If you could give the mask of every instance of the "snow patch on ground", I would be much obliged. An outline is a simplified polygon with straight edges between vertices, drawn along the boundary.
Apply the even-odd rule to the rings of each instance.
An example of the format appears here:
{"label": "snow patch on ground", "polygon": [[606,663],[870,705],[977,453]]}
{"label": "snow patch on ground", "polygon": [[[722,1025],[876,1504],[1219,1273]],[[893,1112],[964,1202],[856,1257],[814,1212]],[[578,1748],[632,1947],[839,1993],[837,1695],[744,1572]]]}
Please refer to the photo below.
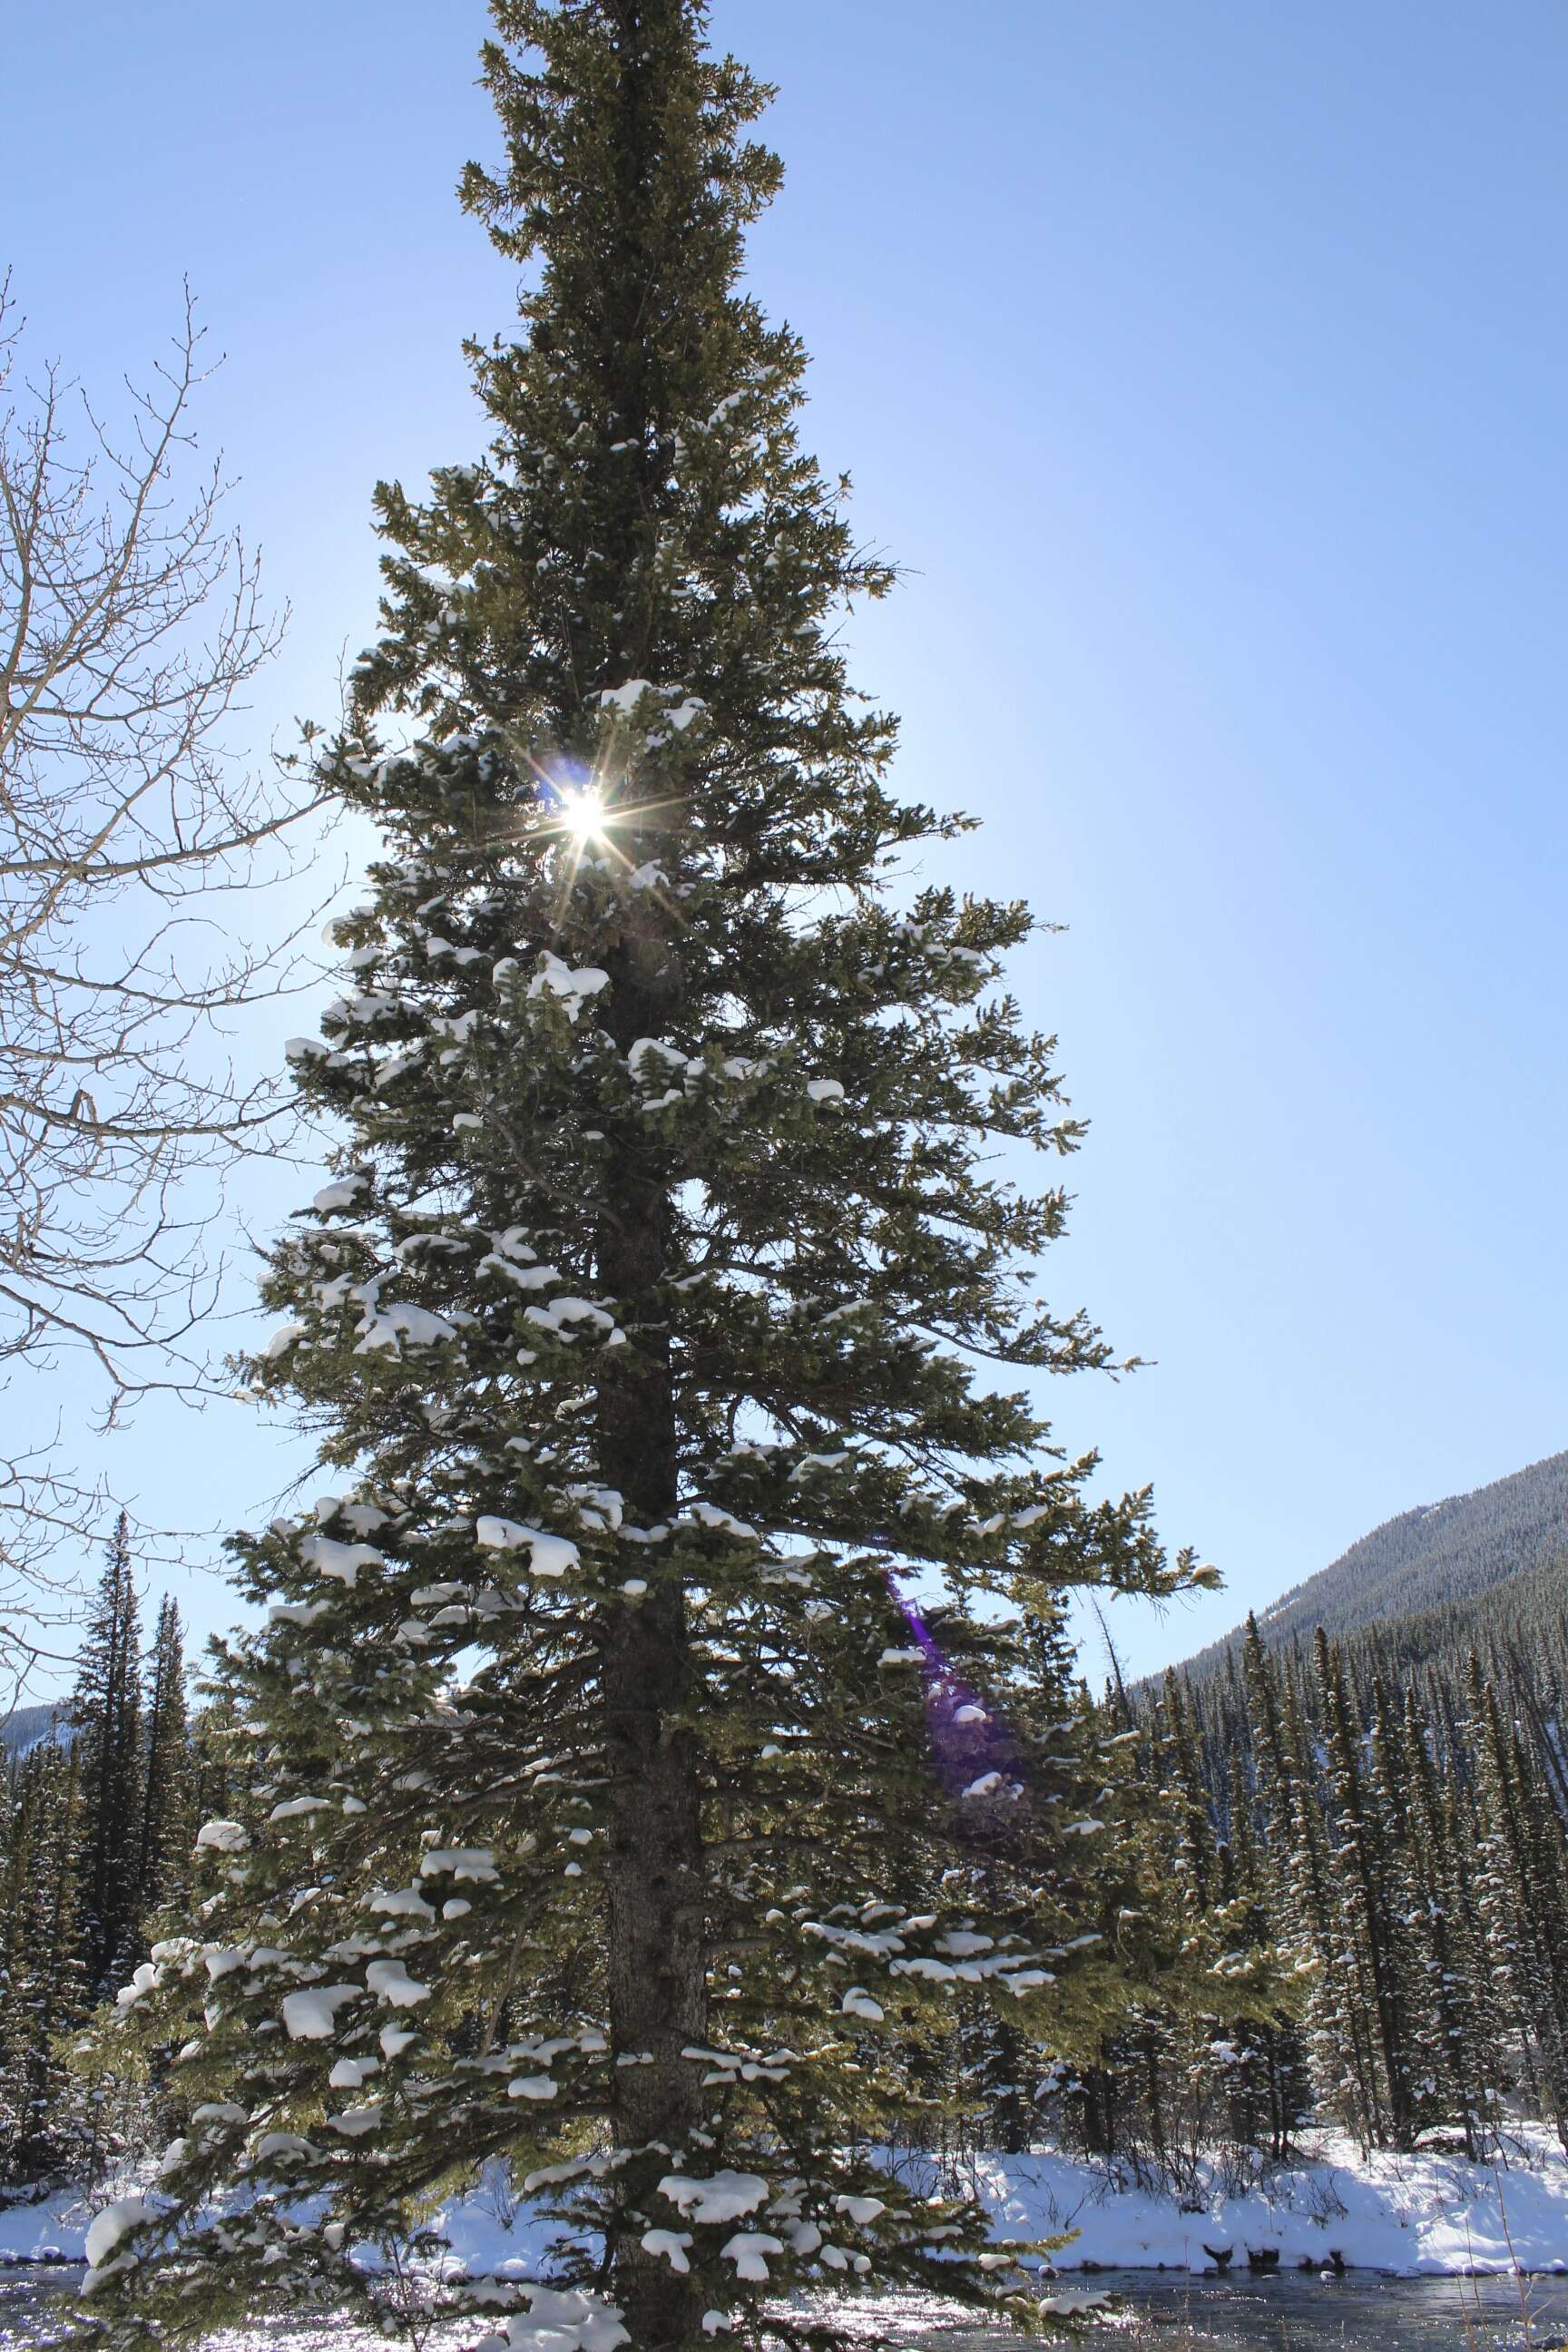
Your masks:
{"label": "snow patch on ground", "polygon": [[0,2206],[0,2262],[10,2263],[35,2262],[85,2263],[89,2230],[95,2215],[108,2200],[107,2195],[71,2189],[58,2189],[34,2201]]}

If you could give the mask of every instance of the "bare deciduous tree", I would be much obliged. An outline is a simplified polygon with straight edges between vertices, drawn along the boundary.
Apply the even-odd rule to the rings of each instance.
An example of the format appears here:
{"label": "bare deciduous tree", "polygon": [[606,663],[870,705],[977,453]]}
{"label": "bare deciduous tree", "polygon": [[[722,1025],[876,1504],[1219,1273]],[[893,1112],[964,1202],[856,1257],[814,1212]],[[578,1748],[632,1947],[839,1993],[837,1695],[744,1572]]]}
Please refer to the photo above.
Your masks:
{"label": "bare deciduous tree", "polygon": [[[281,631],[260,600],[258,559],[225,519],[222,466],[195,470],[191,405],[206,372],[192,303],[149,389],[128,384],[128,423],[119,433],[56,367],[23,374],[19,322],[0,284],[0,1375],[43,1374],[78,1353],[93,1370],[90,1391],[73,1388],[73,1408],[108,1426],[149,1389],[201,1385],[200,1352],[186,1343],[212,1292],[214,1189],[189,1181],[271,1133],[286,1108],[270,1083],[237,1079],[221,1039],[226,1015],[284,984],[284,948],[246,943],[243,898],[292,870],[279,837],[318,805],[307,760],[274,758],[261,773],[237,763],[227,729]],[[17,1650],[47,1621],[62,1553],[93,1529],[101,1500],[55,1440],[0,1443],[0,1615]]]}

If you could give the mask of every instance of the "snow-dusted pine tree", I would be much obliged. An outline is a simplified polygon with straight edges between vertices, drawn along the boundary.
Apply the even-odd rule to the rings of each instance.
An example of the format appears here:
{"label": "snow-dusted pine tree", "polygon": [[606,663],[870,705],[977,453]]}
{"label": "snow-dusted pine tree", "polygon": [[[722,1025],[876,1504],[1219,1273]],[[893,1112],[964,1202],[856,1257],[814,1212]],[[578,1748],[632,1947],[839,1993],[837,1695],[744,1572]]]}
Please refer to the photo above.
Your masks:
{"label": "snow-dusted pine tree", "polygon": [[79,1856],[86,1934],[84,1958],[94,1997],[103,1999],[123,1981],[134,1959],[142,1905],[136,1862],[137,1831],[143,1802],[140,1614],[126,1514],[121,1512],[106,1550],[105,1566],[80,1652],[68,1718],[80,1753],[82,1847]]}
{"label": "snow-dusted pine tree", "polygon": [[367,904],[341,928],[353,983],[294,1058],[309,1099],[342,1123],[341,1170],[275,1255],[266,1296],[286,1316],[257,1377],[319,1418],[337,1492],[237,1549],[268,1628],[233,1650],[229,1680],[270,1772],[265,1833],[212,1822],[193,1941],[158,1947],[140,1994],[159,2039],[194,1990],[204,2004],[176,2071],[193,2111],[149,2216],[122,2209],[100,2224],[94,2286],[125,2328],[368,2288],[354,2246],[384,2245],[407,2278],[410,2220],[491,2158],[560,2219],[537,2282],[447,2283],[447,2309],[488,2309],[512,2345],[677,2347],[742,2330],[787,2290],[919,2284],[998,2305],[1018,2277],[982,2258],[977,2213],[895,2187],[874,2156],[910,2108],[903,2027],[974,1986],[1049,2042],[1071,2029],[1079,1929],[1052,1858],[1093,1838],[1091,1761],[1031,1680],[1037,1630],[1079,1582],[1167,1592],[1207,1571],[1161,1556],[1139,1499],[1096,1507],[1007,1373],[1068,1372],[1106,1360],[1093,1327],[1030,1297],[1064,1198],[1014,1190],[995,1154],[1073,1145],[1050,1055],[993,983],[1029,913],[900,881],[903,855],[957,828],[889,792],[892,722],[851,695],[834,632],[848,602],[888,588],[795,434],[805,356],[740,289],[743,231],[778,184],[778,163],[746,134],[769,93],[707,47],[695,0],[499,0],[484,70],[507,136],[504,170],[467,173],[464,200],[529,281],[521,338],[471,355],[493,435],[480,461],[437,472],[429,502],[378,494],[389,555],[382,639],[358,666],[356,715],[328,771],[388,840]]}
{"label": "snow-dusted pine tree", "polygon": [[140,1909],[143,1923],[172,1901],[186,1884],[194,1831],[195,1769],[185,1696],[183,1634],[177,1604],[164,1595],[144,1666],[144,1753],[141,1811],[136,1832],[135,1864]]}

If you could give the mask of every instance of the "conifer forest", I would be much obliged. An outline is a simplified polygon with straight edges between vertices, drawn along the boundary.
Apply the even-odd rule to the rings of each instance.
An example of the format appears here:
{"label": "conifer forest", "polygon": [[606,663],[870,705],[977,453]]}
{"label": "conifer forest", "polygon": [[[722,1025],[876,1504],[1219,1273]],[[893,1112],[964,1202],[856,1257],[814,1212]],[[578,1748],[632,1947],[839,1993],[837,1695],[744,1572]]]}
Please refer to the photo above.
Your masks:
{"label": "conifer forest", "polygon": [[[842,625],[897,583],[802,437],[807,354],[749,289],[744,240],[783,178],[753,128],[772,93],[709,42],[700,0],[490,0],[493,153],[463,173],[460,202],[520,289],[514,328],[468,351],[482,425],[416,491],[380,483],[381,621],[310,753],[311,800],[349,813],[373,859],[331,935],[338,992],[286,1058],[317,1172],[264,1241],[265,1337],[235,1377],[319,1444],[316,1486],[227,1542],[237,1627],[195,1659],[127,1519],[86,1559],[90,1603],[69,1696],[10,1747],[0,1821],[0,2191],[84,2183],[105,2201],[87,2242],[89,2332],[131,2352],[257,2317],[347,2310],[415,2336],[436,2317],[495,2352],[844,2342],[836,2297],[921,2295],[1037,2330],[1039,2277],[995,2240],[968,2159],[1047,2146],[1180,2200],[1214,2175],[1250,2184],[1331,2129],[1357,2149],[1504,2162],[1522,2125],[1568,2143],[1568,1633],[1560,1558],[1473,1538],[1500,1582],[1478,1614],[1463,1573],[1373,1622],[1263,1624],[1163,1679],[1133,1683],[1074,1648],[1078,1596],[1175,1598],[1217,1582],[1195,1553],[1164,1548],[1145,1491],[1113,1497],[1041,1413],[1047,1375],[1083,1384],[1114,1360],[1088,1315],[1047,1303],[1078,1126],[1055,1055],[1008,992],[1007,964],[1050,911],[959,890],[944,864],[968,819],[900,796],[894,719],[856,691]],[[541,2219],[547,2253],[528,2280],[444,2261],[441,2201],[500,2176]]]}
{"label": "conifer forest", "polygon": [[[835,2004],[882,2084],[894,2133],[949,2169],[977,2150],[1062,2147],[1178,2194],[1215,2160],[1238,2179],[1300,2154],[1315,2126],[1331,2122],[1366,2150],[1448,2149],[1485,2162],[1521,2118],[1541,2120],[1568,2146],[1568,1773],[1560,1734],[1568,1675],[1568,1630],[1559,1600],[1521,1642],[1454,1645],[1411,1668],[1387,1633],[1270,1650],[1254,1624],[1218,1670],[1090,1692],[1060,1637],[1042,1636],[1009,1691],[1007,1762],[1021,1769],[1020,1721],[1050,1744],[1056,1787],[1041,1887],[1082,1953],[1075,1997],[1032,2027],[985,1998],[981,1971],[952,1969],[937,2017],[909,2021],[890,2052],[852,2022],[882,2004],[852,1987]],[[190,2100],[162,2046],[127,2066],[121,2018],[190,1945],[167,1932],[189,1916],[203,1822],[233,1851],[264,1838],[278,1796],[251,1725],[217,1697],[188,1706],[178,1612],[165,1601],[144,1641],[122,1529],[110,1549],[69,1706],[9,1763],[4,1819],[5,1953],[0,1998],[0,2191],[101,2179],[189,2123]]]}

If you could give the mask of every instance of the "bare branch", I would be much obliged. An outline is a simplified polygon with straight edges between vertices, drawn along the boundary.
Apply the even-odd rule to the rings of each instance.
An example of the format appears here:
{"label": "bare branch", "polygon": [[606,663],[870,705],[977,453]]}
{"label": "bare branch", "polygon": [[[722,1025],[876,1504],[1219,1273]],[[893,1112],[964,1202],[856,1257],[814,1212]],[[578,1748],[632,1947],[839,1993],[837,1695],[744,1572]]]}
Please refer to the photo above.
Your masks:
{"label": "bare branch", "polygon": [[[21,373],[21,326],[0,280],[0,1365],[36,1374],[77,1353],[96,1371],[98,1425],[112,1426],[135,1397],[158,1388],[203,1389],[206,1373],[189,1337],[216,1296],[218,1265],[210,1244],[222,1172],[238,1151],[276,1145],[289,1108],[281,1087],[237,1076],[220,1046],[225,1017],[289,986],[297,943],[314,918],[252,941],[213,914],[215,893],[256,894],[298,875],[290,835],[324,806],[309,755],[272,758],[260,774],[237,761],[228,732],[283,629],[263,604],[258,557],[226,520],[223,466],[199,466],[191,408],[210,369],[188,288],[180,329],[146,389],[127,382],[128,421],[120,430],[55,366]],[[56,1562],[94,1535],[106,1498],[47,1448],[0,1459],[0,1644],[21,1655],[66,1601]]]}

